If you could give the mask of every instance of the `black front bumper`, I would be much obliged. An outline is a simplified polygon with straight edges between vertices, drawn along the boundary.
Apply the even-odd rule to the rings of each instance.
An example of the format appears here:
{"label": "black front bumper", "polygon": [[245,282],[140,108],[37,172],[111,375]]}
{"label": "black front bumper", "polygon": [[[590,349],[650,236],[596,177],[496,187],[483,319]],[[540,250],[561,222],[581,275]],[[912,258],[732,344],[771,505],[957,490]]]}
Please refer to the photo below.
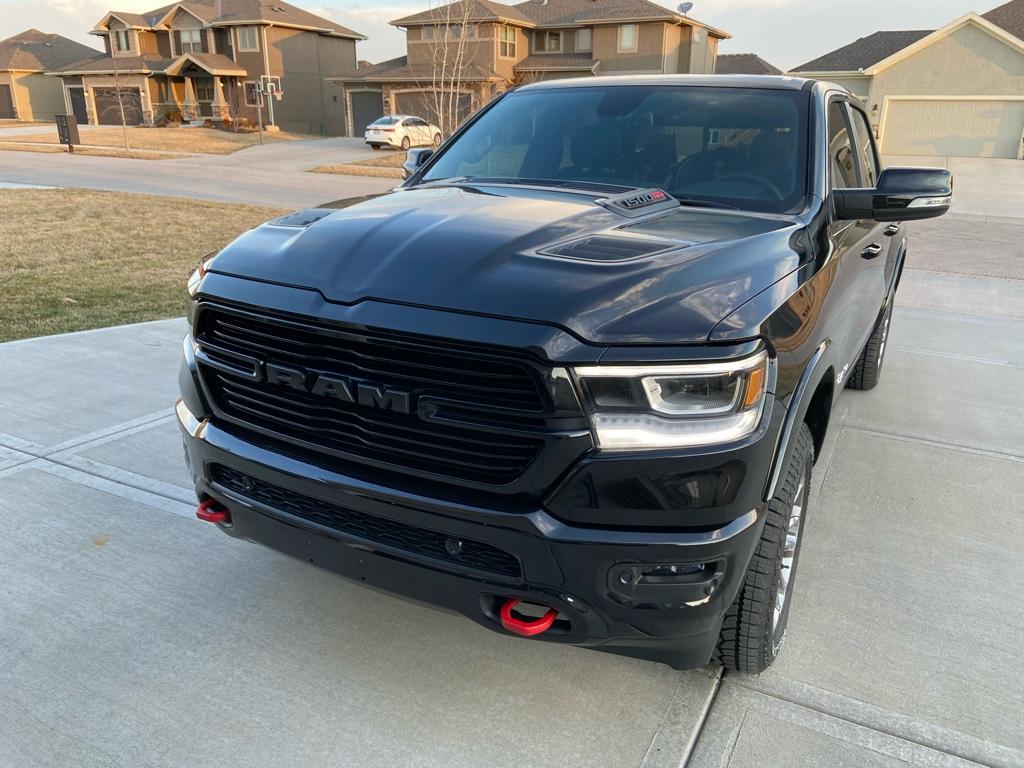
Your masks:
{"label": "black front bumper", "polygon": [[[260,543],[374,588],[463,615],[490,629],[506,633],[497,614],[504,599],[518,598],[558,609],[557,625],[535,639],[579,645],[663,662],[677,668],[700,667],[711,659],[723,616],[740,585],[763,524],[765,505],[759,501],[722,524],[689,531],[600,529],[569,525],[542,508],[511,512],[420,496],[362,480],[268,450],[237,431],[192,413],[184,401],[177,405],[189,463],[200,499],[213,498],[229,509],[232,523],[218,526],[228,535]],[[522,568],[518,576],[492,573],[347,533],[267,504],[216,481],[213,470],[218,464],[286,492],[460,540],[485,543],[515,556]],[[681,564],[707,564],[709,577],[682,587],[654,591],[660,598],[649,603],[650,589],[638,591],[620,580],[624,570],[637,574],[641,564]],[[734,464],[743,456],[767,468],[781,413],[777,413],[760,439],[727,457]],[[764,487],[759,473],[749,472],[746,481]],[[192,374],[186,362],[182,377],[186,385]],[[593,472],[593,467],[584,465],[580,473]]]}

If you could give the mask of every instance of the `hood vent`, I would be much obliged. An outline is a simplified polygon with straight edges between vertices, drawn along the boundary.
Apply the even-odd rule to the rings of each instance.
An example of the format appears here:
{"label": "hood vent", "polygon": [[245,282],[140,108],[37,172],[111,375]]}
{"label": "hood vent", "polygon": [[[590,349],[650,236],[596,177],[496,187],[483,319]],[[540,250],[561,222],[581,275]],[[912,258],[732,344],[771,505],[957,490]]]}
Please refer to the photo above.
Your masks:
{"label": "hood vent", "polygon": [[610,235],[596,235],[547,248],[539,253],[545,255],[595,261],[619,261],[638,258],[673,249],[684,247],[688,244],[643,237],[633,237]]}

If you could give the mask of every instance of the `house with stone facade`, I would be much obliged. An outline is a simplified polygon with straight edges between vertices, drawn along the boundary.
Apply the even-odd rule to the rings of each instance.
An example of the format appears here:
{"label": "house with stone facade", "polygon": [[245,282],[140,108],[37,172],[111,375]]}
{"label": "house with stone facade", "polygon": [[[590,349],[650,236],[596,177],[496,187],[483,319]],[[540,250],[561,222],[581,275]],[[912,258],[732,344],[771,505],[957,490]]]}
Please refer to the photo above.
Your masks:
{"label": "house with stone facade", "polygon": [[413,114],[439,124],[434,94],[440,89],[452,91],[457,99],[459,116],[464,117],[515,84],[555,78],[607,75],[680,73],[705,74],[714,72],[718,42],[730,35],[697,20],[647,0],[530,0],[512,5],[489,0],[457,0],[390,22],[405,32],[407,55],[360,69],[353,75],[334,78],[344,88],[351,135],[360,135],[367,124],[386,114]]}
{"label": "house with stone facade", "polygon": [[[150,125],[172,120],[258,120],[258,108],[265,123],[290,131],[343,136],[346,124],[343,98],[327,79],[356,72],[356,42],[367,38],[349,28],[279,0],[186,0],[143,13],[108,12],[91,32],[103,41],[105,53],[52,69],[48,73],[62,82],[66,110],[84,124],[121,124],[122,114],[129,125]],[[261,96],[259,84],[284,91],[281,100]]]}

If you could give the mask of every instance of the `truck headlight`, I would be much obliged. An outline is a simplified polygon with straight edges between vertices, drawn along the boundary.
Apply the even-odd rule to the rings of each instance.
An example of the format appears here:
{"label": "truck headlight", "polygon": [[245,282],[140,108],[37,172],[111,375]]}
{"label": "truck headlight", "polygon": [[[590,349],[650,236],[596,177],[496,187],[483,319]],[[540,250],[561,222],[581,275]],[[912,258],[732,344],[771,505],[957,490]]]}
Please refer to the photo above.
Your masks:
{"label": "truck headlight", "polygon": [[575,368],[598,445],[603,450],[622,450],[671,448],[726,443],[748,435],[756,429],[761,417],[766,391],[768,368],[768,354],[763,351],[746,358],[718,363],[630,366],[611,365]]}

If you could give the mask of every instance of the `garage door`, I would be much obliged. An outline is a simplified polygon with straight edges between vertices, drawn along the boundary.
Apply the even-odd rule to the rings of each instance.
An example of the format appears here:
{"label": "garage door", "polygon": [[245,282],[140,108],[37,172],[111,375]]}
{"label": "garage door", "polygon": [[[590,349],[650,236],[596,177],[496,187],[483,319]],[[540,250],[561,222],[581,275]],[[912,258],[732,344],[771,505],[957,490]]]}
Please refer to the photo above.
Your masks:
{"label": "garage door", "polygon": [[16,115],[10,86],[3,83],[0,87],[0,119],[15,119]]}
{"label": "garage door", "polygon": [[887,106],[882,139],[882,153],[897,155],[951,156],[1017,158],[1024,127],[1024,101],[968,100],[890,100]]}
{"label": "garage door", "polygon": [[351,92],[351,97],[353,120],[353,136],[362,137],[365,131],[366,126],[383,116],[383,108],[382,93],[378,91]]}
{"label": "garage door", "polygon": [[97,87],[93,89],[93,95],[98,117],[98,123],[102,125],[121,125],[121,107],[123,105],[125,124],[130,125],[140,125],[143,121],[140,92],[138,89],[132,89],[124,88],[120,89],[122,105],[118,103],[118,88]]}

